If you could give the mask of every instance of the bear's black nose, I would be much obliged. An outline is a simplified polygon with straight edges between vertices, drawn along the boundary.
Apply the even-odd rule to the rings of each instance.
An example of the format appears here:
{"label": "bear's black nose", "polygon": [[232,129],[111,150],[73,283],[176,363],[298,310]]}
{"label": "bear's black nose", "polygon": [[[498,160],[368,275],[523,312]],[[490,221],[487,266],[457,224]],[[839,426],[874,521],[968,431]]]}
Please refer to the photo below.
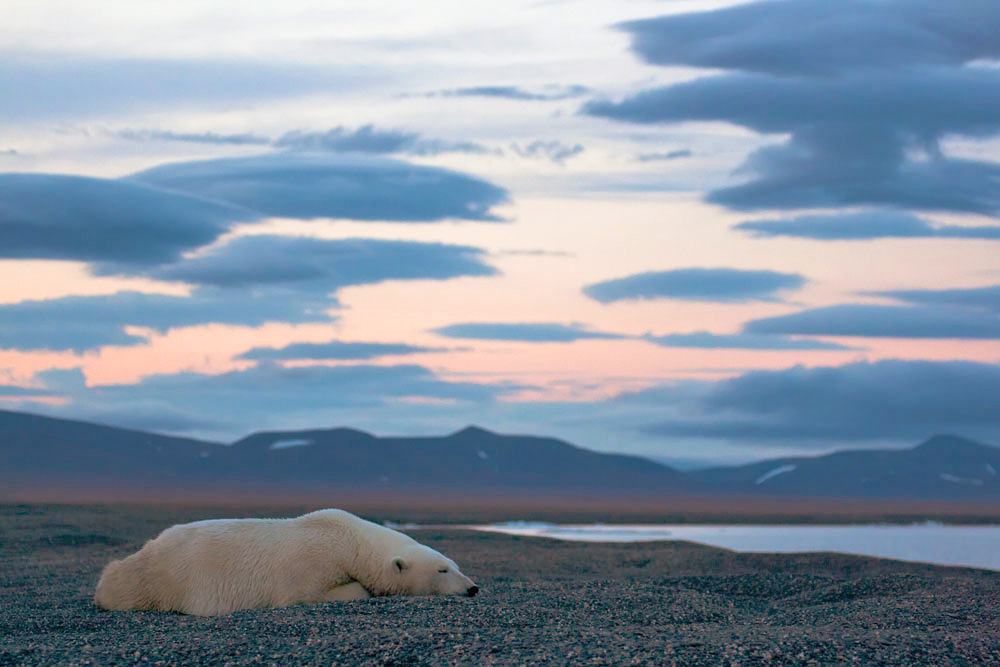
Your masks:
{"label": "bear's black nose", "polygon": [[479,587],[475,585],[473,585],[467,589],[467,594],[470,598],[471,597],[475,596],[478,592],[479,591]]}

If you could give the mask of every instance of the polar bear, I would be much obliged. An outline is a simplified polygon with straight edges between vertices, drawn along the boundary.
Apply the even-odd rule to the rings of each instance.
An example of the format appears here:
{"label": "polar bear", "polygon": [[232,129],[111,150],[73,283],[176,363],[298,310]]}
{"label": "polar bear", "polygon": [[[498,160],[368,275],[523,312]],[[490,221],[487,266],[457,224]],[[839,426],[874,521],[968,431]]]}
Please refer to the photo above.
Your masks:
{"label": "polar bear", "polygon": [[475,595],[479,589],[451,559],[399,532],[336,509],[324,509],[291,519],[230,519],[201,521],[169,527],[135,553],[105,566],[93,598],[98,606],[111,610],[158,610],[207,616],[224,614],[243,609],[350,600],[387,595]]}

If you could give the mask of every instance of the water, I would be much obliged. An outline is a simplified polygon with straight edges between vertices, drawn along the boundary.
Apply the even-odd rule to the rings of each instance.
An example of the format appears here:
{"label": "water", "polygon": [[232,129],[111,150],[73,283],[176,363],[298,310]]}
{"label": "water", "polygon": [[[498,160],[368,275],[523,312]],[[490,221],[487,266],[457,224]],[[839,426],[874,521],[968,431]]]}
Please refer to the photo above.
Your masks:
{"label": "water", "polygon": [[517,522],[473,527],[478,530],[516,535],[547,537],[566,540],[598,542],[628,542],[670,540],[682,540],[744,552],[835,552],[943,565],[964,566],[1000,570],[1000,526],[956,526],[933,523],[906,525],[576,525]]}

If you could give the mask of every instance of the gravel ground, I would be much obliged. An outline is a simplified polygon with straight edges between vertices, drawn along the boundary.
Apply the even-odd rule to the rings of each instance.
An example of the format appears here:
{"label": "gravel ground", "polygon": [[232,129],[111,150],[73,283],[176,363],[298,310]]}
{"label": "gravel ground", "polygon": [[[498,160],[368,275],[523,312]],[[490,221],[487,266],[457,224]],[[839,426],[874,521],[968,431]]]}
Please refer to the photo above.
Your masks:
{"label": "gravel ground", "polygon": [[588,544],[440,529],[414,531],[412,535],[455,559],[484,590],[475,598],[388,598],[271,610],[246,611],[213,618],[140,612],[114,613],[98,610],[90,601],[100,569],[109,559],[130,553],[169,524],[214,516],[235,516],[244,512],[192,508],[0,505],[0,664],[154,664],[325,664],[471,664],[1000,664],[1000,573],[824,554],[802,555],[740,554],[686,543]]}

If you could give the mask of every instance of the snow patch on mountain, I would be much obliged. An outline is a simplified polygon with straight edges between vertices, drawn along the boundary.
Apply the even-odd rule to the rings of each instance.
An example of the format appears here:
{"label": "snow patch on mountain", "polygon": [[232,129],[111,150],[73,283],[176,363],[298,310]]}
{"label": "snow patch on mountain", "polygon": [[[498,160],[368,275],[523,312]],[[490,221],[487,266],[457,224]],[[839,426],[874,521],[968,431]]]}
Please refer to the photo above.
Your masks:
{"label": "snow patch on mountain", "polygon": [[759,485],[776,476],[796,470],[797,466],[793,464],[788,465],[783,465],[773,469],[757,478],[754,483]]}
{"label": "snow patch on mountain", "polygon": [[274,450],[285,449],[293,447],[308,446],[314,444],[314,441],[306,439],[291,439],[287,440],[279,440],[272,443],[269,447],[270,450]]}

